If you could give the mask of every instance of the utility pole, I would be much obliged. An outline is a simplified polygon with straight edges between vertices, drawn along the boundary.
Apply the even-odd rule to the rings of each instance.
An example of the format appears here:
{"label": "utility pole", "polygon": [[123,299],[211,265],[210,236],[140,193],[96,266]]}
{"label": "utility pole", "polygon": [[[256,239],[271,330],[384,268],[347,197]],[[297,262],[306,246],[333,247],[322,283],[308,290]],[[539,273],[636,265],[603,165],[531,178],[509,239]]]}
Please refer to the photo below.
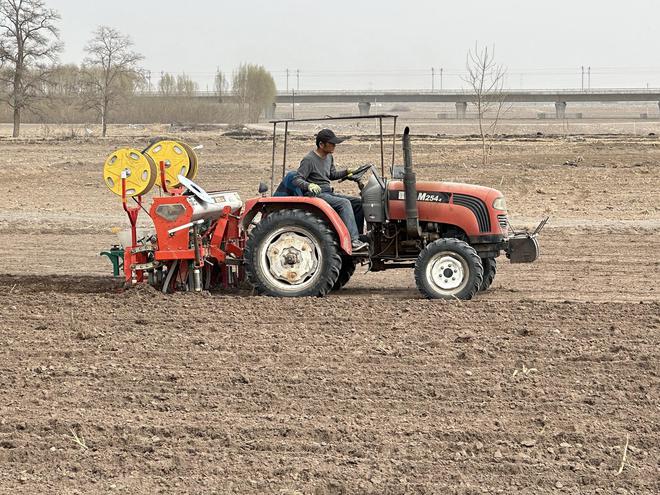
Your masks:
{"label": "utility pole", "polygon": [[148,91],[150,94],[152,90],[151,81],[151,70],[147,70]]}
{"label": "utility pole", "polygon": [[443,89],[443,69],[441,66],[440,71],[440,91],[444,90]]}
{"label": "utility pole", "polygon": [[434,84],[435,70],[432,66],[431,68],[431,78],[432,80],[431,91],[434,92]]}
{"label": "utility pole", "polygon": [[588,83],[587,87],[590,92],[591,86],[590,80],[591,74],[591,68],[589,65],[588,70]]}
{"label": "utility pole", "polygon": [[581,66],[581,90],[584,91],[584,66]]}
{"label": "utility pole", "polygon": [[286,90],[288,93],[289,89],[289,70],[287,67],[286,72]]}
{"label": "utility pole", "polygon": [[300,72],[298,68],[296,71],[297,86],[296,89],[298,92],[300,89]]}
{"label": "utility pole", "polygon": [[214,83],[214,88],[217,94],[215,95],[218,96],[221,100],[224,88],[224,77],[221,77],[220,69],[219,66],[216,66],[216,71]]}

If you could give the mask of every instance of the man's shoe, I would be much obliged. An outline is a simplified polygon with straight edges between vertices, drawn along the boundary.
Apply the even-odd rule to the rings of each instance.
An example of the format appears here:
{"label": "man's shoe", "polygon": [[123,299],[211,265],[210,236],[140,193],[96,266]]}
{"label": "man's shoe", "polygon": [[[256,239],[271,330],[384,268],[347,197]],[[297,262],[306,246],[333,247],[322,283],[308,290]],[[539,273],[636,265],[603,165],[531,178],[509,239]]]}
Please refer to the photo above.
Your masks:
{"label": "man's shoe", "polygon": [[364,242],[360,240],[355,240],[353,241],[352,242],[352,249],[355,253],[355,251],[359,251],[368,250],[369,246],[369,244]]}

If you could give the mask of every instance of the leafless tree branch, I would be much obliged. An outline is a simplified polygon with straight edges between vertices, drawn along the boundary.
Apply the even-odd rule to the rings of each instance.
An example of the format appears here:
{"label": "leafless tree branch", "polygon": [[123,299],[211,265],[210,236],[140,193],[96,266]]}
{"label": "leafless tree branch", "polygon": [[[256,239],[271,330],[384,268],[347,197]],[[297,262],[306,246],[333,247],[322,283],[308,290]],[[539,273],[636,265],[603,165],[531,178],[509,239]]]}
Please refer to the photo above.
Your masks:
{"label": "leafless tree branch", "polygon": [[[492,150],[488,135],[494,134],[501,116],[511,108],[505,105],[503,88],[507,69],[496,63],[494,46],[490,51],[487,46],[480,48],[476,42],[474,49],[469,50],[466,59],[467,74],[463,79],[468,85],[473,94],[473,103],[476,107],[482,148],[482,163],[486,165]],[[485,123],[485,113],[495,111],[495,116],[487,126]]]}
{"label": "leafless tree branch", "polygon": [[13,109],[14,117],[13,136],[18,137],[20,133],[21,113],[24,109],[35,110],[34,102],[42,97],[52,71],[50,65],[56,62],[62,47],[57,26],[60,16],[55,10],[46,8],[44,0],[0,0],[0,100],[4,101]]}
{"label": "leafless tree branch", "polygon": [[133,43],[128,36],[123,35],[116,29],[106,26],[99,26],[85,49],[87,55],[83,62],[83,108],[96,111],[101,119],[102,129],[102,135],[106,136],[109,113],[116,104],[124,98],[134,92],[136,86],[140,83],[143,74],[138,65],[143,58],[140,54],[132,50]]}

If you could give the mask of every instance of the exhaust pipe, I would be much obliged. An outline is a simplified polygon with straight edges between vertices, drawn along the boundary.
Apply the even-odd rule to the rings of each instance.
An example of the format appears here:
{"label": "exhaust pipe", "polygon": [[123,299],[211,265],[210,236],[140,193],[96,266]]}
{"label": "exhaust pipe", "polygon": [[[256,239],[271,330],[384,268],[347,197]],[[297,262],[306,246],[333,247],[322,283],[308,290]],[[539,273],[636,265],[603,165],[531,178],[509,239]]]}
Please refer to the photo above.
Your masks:
{"label": "exhaust pipe", "polygon": [[421,232],[418,217],[416,181],[416,177],[413,171],[411,146],[409,132],[409,127],[405,127],[402,141],[403,145],[404,168],[403,181],[405,193],[406,227],[408,237],[415,239],[421,237]]}

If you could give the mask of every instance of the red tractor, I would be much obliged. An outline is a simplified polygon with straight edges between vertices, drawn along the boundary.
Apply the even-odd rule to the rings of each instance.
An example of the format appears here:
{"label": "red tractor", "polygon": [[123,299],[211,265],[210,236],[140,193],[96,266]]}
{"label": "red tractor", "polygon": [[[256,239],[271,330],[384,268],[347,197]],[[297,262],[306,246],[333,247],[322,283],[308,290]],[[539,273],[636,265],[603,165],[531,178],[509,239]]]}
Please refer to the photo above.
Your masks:
{"label": "red tractor", "polygon": [[[403,134],[404,167],[394,167],[396,127],[396,115],[376,115],[361,118],[380,119],[381,171],[371,164],[360,167],[350,178],[359,184],[370,248],[368,252],[352,253],[349,231],[336,212],[323,199],[301,196],[266,196],[266,184],[260,184],[261,196],[247,201],[244,206],[234,191],[207,193],[189,179],[194,167],[160,161],[160,188],[169,195],[155,198],[149,213],[156,231],[138,240],[135,227],[138,208],[128,208],[126,202],[127,175],[153,186],[157,172],[153,159],[143,157],[137,150],[126,150],[124,162],[118,151],[106,161],[105,181],[117,194],[121,194],[133,228],[132,242],[123,251],[126,282],[136,283],[146,279],[164,292],[236,285],[246,277],[258,293],[273,296],[323,296],[344,286],[350,279],[359,263],[368,264],[370,272],[398,268],[414,268],[415,280],[420,292],[428,298],[469,299],[492,284],[497,268],[496,258],[504,252],[512,263],[533,262],[539,255],[537,236],[547,220],[542,221],[533,233],[513,233],[508,223],[505,199],[500,191],[480,186],[442,182],[417,182],[413,170],[409,128]],[[394,118],[391,179],[385,179],[382,124],[384,118]],[[277,122],[285,122],[283,177],[286,167],[286,143],[289,123],[303,120],[274,121],[271,189],[274,182],[274,165]],[[136,194],[146,189],[129,190]]]}
{"label": "red tractor", "polygon": [[[512,263],[533,262],[539,255],[537,237],[545,221],[531,234],[525,233],[511,235],[504,196],[497,190],[480,186],[442,182],[417,182],[413,170],[409,130],[406,126],[403,136],[404,168],[391,167],[395,178],[385,179],[373,165],[362,166],[352,177],[359,185],[367,226],[370,249],[368,253],[352,255],[350,234],[336,212],[323,200],[310,197],[262,197],[247,201],[241,216],[241,227],[249,233],[244,250],[245,269],[249,281],[259,293],[274,296],[322,296],[345,285],[355,271],[357,263],[368,263],[370,272],[398,268],[414,268],[416,285],[423,295],[429,298],[448,298],[469,299],[492,284],[497,268],[496,259],[503,251]],[[382,119],[395,116],[378,115],[371,117],[381,119],[381,172],[382,168]]]}

